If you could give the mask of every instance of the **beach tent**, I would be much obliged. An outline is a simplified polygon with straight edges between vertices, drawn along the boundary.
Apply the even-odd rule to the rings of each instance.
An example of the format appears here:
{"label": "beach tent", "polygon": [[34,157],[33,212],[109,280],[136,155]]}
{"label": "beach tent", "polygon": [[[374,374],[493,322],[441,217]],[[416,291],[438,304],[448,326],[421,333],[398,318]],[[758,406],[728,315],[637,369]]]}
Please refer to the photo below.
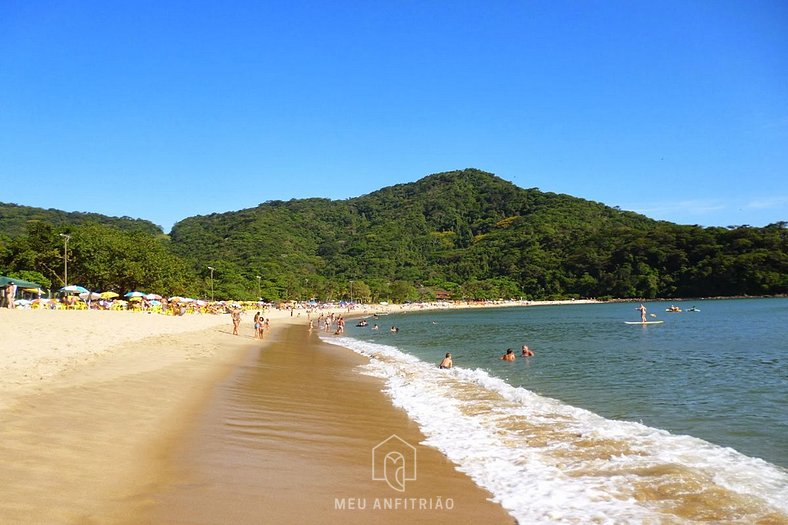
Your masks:
{"label": "beach tent", "polygon": [[3,276],[0,276],[0,287],[5,287],[9,282],[13,281],[18,287],[18,289],[27,288],[41,288],[41,285],[33,282],[26,281],[21,279]]}

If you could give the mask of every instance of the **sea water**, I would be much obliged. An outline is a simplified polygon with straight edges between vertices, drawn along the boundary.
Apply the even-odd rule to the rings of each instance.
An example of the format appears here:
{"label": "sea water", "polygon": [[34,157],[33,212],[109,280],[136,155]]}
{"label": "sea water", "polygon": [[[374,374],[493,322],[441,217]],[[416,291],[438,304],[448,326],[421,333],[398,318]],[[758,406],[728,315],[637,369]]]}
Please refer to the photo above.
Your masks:
{"label": "sea water", "polygon": [[[439,449],[523,523],[691,523],[695,522],[788,523],[788,316],[788,298],[681,302],[682,313],[668,313],[663,302],[646,303],[650,320],[663,320],[662,325],[626,325],[624,321],[639,321],[636,304],[626,303],[434,311],[369,318],[367,327],[355,327],[351,320],[343,337],[323,336],[327,340],[372,357],[362,372],[383,378],[391,399],[421,426],[427,444]],[[439,370],[436,365],[450,351],[456,366],[451,370]],[[508,347],[519,356],[513,363],[499,360]],[[535,357],[519,357],[523,343],[535,351]],[[700,312],[685,311],[694,305]]]}

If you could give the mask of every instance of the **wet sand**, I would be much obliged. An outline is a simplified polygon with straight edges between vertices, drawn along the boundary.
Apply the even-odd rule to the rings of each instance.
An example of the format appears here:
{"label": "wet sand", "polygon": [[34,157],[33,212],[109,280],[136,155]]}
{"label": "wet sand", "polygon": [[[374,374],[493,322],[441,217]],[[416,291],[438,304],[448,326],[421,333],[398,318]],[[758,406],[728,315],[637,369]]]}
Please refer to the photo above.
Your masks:
{"label": "wet sand", "polygon": [[[354,368],[367,360],[343,348],[325,344],[304,326],[298,325],[275,330],[265,345],[250,353],[246,361],[216,389],[206,409],[169,449],[155,489],[141,499],[150,502],[141,514],[133,516],[126,523],[210,524],[309,523],[511,523],[515,522],[498,504],[489,501],[490,494],[475,485],[438,451],[418,444],[425,438],[401,410],[395,409],[380,389],[383,381],[359,374]],[[391,440],[375,451],[379,452],[391,444],[407,456],[409,444],[415,447],[415,480],[403,480],[404,492],[397,491],[384,480],[373,480],[373,448],[395,434],[407,445]]]}

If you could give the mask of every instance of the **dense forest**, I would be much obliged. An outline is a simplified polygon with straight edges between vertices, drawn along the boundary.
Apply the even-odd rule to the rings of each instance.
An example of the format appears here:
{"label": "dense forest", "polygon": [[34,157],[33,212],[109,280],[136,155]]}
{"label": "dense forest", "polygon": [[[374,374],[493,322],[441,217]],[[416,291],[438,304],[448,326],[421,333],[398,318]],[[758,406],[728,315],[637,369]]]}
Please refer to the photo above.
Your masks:
{"label": "dense forest", "polygon": [[160,227],[147,220],[124,217],[110,217],[96,213],[84,212],[68,212],[52,209],[45,209],[0,202],[0,233],[11,237],[15,237],[26,233],[26,226],[32,222],[40,222],[47,223],[55,227],[63,227],[88,223],[94,223],[117,227],[126,230],[143,232],[155,235],[163,233]]}
{"label": "dense forest", "polygon": [[58,287],[62,282],[63,244],[60,232],[72,235],[69,250],[69,280],[93,289],[123,291],[135,288],[209,297],[211,266],[215,298],[284,300],[297,299],[376,301],[403,301],[445,297],[463,299],[605,297],[639,298],[788,294],[788,241],[785,222],[760,228],[747,226],[706,228],[672,224],[570,196],[520,188],[489,173],[470,169],[432,175],[413,183],[391,186],[367,195],[340,201],[316,198],[266,202],[252,209],[187,218],[176,224],[168,238],[152,223],[127,219],[91,220],[63,213],[49,219],[34,208],[11,207],[13,221],[5,218],[10,205],[0,205],[0,272]]}

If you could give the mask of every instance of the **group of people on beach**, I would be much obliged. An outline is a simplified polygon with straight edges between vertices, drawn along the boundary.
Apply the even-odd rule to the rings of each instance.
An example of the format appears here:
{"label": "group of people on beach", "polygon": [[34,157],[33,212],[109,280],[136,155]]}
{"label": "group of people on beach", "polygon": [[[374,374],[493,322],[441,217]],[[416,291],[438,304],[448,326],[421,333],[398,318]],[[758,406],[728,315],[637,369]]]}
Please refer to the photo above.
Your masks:
{"label": "group of people on beach", "polygon": [[[265,331],[270,329],[270,319],[264,317],[264,316],[259,310],[254,317],[254,339],[263,339],[264,337]],[[239,335],[238,331],[241,321],[241,315],[242,311],[239,307],[231,311],[231,318],[233,326],[233,335]]]}
{"label": "group of people on beach", "polygon": [[266,318],[258,311],[254,317],[254,339],[263,339],[266,330],[270,329],[270,319]]}
{"label": "group of people on beach", "polygon": [[[439,364],[439,369],[449,369],[453,367],[453,362],[451,353],[447,353],[443,359]],[[513,350],[514,349],[509,348],[506,352],[500,359],[506,361],[516,361],[516,355]],[[526,357],[531,357],[535,355],[534,351],[530,349],[527,345],[523,345],[521,351],[521,356],[525,358]]]}

